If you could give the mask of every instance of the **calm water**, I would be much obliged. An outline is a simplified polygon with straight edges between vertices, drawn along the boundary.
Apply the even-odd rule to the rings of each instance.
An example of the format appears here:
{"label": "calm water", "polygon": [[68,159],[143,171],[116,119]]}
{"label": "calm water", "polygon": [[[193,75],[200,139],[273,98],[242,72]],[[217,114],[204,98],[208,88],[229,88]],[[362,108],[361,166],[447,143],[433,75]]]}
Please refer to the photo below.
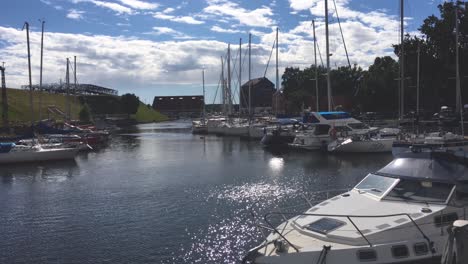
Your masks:
{"label": "calm water", "polygon": [[326,199],[326,193],[316,193],[328,189],[350,188],[367,173],[376,170],[391,160],[391,155],[366,155],[332,156],[319,153],[301,153],[295,152],[275,153],[262,149],[258,143],[229,138],[194,136],[190,134],[189,123],[173,122],[142,125],[114,136],[109,147],[98,151],[80,155],[75,162],[62,162],[0,167],[0,263],[234,263],[242,257],[246,250],[259,243],[262,236],[256,231],[248,209],[252,209],[259,215],[284,208],[289,211],[302,211],[308,207],[303,197],[314,199]]}

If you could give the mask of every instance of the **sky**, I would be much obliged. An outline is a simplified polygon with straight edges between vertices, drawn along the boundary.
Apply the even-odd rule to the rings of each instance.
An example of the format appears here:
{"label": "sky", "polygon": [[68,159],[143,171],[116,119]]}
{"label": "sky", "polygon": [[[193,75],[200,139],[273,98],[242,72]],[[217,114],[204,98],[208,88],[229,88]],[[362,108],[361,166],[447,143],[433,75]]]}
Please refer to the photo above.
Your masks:
{"label": "sky", "polygon": [[[30,23],[30,41],[33,84],[39,83],[41,20],[45,21],[43,83],[57,83],[65,79],[66,59],[77,56],[77,83],[90,83],[118,90],[119,94],[133,93],[146,103],[152,103],[153,96],[202,94],[202,71],[205,70],[206,103],[220,102],[218,87],[221,71],[221,57],[226,58],[228,44],[231,44],[232,94],[238,95],[239,72],[243,83],[248,80],[248,37],[252,33],[251,58],[251,77],[256,78],[265,76],[275,83],[275,55],[270,58],[277,28],[279,28],[279,70],[280,76],[286,66],[304,68],[314,63],[312,19],[315,20],[317,41],[321,54],[325,54],[324,0],[157,0],[12,0],[2,2],[0,8],[0,62],[5,62],[7,87],[18,88],[28,83],[26,32],[22,30],[25,20]],[[331,67],[347,66],[344,47],[337,21],[338,14],[351,63],[366,69],[377,56],[394,56],[391,45],[399,42],[399,0],[336,0],[336,10],[333,0],[329,0]],[[405,0],[405,32],[415,34],[425,18],[433,14],[439,15],[437,7],[443,0]],[[242,67],[239,71],[239,42],[242,37]]]}

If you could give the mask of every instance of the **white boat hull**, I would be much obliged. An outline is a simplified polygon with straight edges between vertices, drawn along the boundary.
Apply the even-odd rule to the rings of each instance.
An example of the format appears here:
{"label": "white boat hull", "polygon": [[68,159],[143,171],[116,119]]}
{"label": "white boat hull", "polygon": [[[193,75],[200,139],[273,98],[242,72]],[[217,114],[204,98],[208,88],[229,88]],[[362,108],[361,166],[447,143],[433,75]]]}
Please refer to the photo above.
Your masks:
{"label": "white boat hull", "polygon": [[249,132],[248,130],[248,126],[233,126],[229,127],[223,127],[222,134],[228,136],[247,136]]}
{"label": "white boat hull", "polygon": [[7,153],[0,153],[0,164],[18,163],[29,162],[35,162],[55,160],[59,160],[74,159],[79,150],[78,148],[65,148],[61,149],[46,149],[26,151],[15,151],[13,150]]}
{"label": "white boat hull", "polygon": [[344,143],[347,141],[340,141],[336,140],[332,142],[328,145],[328,152],[336,152],[359,153],[374,153],[391,152],[393,143],[395,139],[387,138],[382,139],[374,139],[358,141],[352,141],[348,143]]}

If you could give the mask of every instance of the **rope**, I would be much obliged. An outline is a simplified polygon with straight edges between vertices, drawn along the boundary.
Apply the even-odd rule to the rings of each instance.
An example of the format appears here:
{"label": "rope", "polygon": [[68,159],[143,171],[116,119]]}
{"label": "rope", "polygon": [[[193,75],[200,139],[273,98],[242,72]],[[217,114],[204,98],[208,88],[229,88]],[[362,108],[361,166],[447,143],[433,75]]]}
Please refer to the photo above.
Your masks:
{"label": "rope", "polygon": [[339,26],[340,31],[343,43],[344,48],[346,55],[349,68],[351,68],[351,66],[350,62],[346,45],[340,21],[337,9],[336,2],[337,1],[333,0],[334,5],[335,9],[335,12]]}
{"label": "rope", "polygon": [[276,40],[273,42],[273,47],[272,47],[268,61],[266,67],[264,74],[263,78],[264,77],[265,78],[269,65],[274,49],[275,48]]}

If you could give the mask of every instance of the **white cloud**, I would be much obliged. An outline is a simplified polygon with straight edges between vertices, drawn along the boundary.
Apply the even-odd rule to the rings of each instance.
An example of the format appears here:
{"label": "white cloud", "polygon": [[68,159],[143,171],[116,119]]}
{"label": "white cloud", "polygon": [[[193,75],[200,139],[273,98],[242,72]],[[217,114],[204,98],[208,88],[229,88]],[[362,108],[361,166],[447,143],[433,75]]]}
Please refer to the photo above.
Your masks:
{"label": "white cloud", "polygon": [[203,24],[206,22],[199,20],[197,20],[190,16],[177,16],[169,15],[163,12],[157,12],[153,14],[153,17],[158,19],[167,20],[174,22],[175,22],[198,25],[199,24]]}
{"label": "white cloud", "polygon": [[118,0],[122,3],[135,9],[143,9],[141,10],[148,9],[156,9],[159,5],[155,3],[150,3],[142,1],[136,0]]}
{"label": "white cloud", "polygon": [[216,26],[212,26],[210,30],[215,32],[224,33],[232,33],[230,34],[244,33],[244,32],[240,30],[228,29],[222,28],[218,26],[214,25]]}
{"label": "white cloud", "polygon": [[132,14],[133,12],[133,10],[132,9],[116,3],[110,2],[101,1],[93,0],[94,1],[90,1],[97,6],[102,7],[104,7],[112,10],[119,14]]}
{"label": "white cloud", "polygon": [[252,10],[248,10],[240,6],[236,3],[231,2],[226,0],[207,0],[208,6],[203,9],[204,13],[215,16],[217,18],[229,18],[235,20],[237,20],[240,24],[255,27],[269,27],[276,22],[270,17],[273,16],[273,12],[271,8],[266,6]]}
{"label": "white cloud", "polygon": [[97,6],[110,9],[118,14],[134,14],[135,12],[130,8],[113,2],[109,2],[96,0],[71,0],[71,2],[75,4],[84,3],[91,3]]}
{"label": "white cloud", "polygon": [[68,11],[68,15],[67,13],[66,17],[74,20],[79,20],[83,19],[83,14],[85,13],[84,11],[80,11],[75,9],[71,9],[69,10]]}
{"label": "white cloud", "polygon": [[176,10],[173,8],[167,8],[162,11],[162,12],[166,14],[168,14],[173,12]]}
{"label": "white cloud", "polygon": [[305,10],[311,8],[313,5],[313,1],[311,0],[289,0],[290,4],[290,7],[294,10],[298,11],[299,10]]}

